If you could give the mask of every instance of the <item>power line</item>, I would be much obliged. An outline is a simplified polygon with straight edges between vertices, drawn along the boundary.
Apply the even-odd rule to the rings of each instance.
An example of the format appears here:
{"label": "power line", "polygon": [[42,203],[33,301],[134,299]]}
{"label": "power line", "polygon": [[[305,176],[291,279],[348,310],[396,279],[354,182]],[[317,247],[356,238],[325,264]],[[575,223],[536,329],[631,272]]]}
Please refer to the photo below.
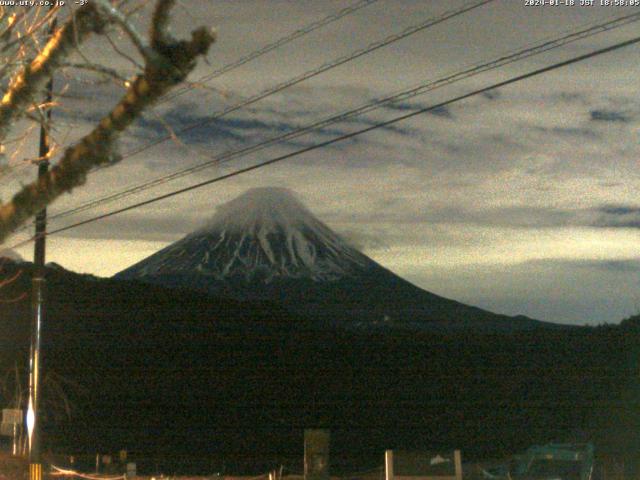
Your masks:
{"label": "power line", "polygon": [[[434,110],[439,109],[466,99],[561,68],[610,52],[635,44],[640,43],[640,36],[567,60],[534,70],[468,93],[457,96],[451,99],[398,116],[386,121],[307,147],[298,150],[287,154],[281,155],[245,168],[201,182],[122,208],[106,213],[50,231],[46,235],[51,235],[59,233],[141,207],[209,185],[223,181],[233,177],[271,165],[293,157],[337,143],[414,117]],[[16,248],[27,242],[23,242],[10,248]]]}
{"label": "power line", "polygon": [[[136,155],[146,150],[173,138],[175,134],[180,134],[208,124],[224,116],[304,81],[360,57],[414,34],[492,2],[496,0],[475,0],[455,9],[448,10],[435,17],[431,17],[420,23],[406,28],[402,31],[372,43],[367,46],[311,70],[251,97],[238,104],[231,106],[204,120],[190,125],[127,153],[122,156],[123,159]],[[98,167],[93,172],[103,169],[108,167]]]}
{"label": "power line", "polygon": [[[204,83],[219,77],[291,42],[339,20],[379,1],[380,0],[361,0],[351,6],[342,9],[323,18],[298,29],[285,36],[254,51],[202,77],[195,83]],[[165,103],[185,93],[192,91],[196,88],[192,86],[169,93],[163,97],[157,104]],[[11,167],[9,174],[13,175],[0,184],[1,185],[14,179],[17,174],[17,167]],[[22,169],[27,168],[23,164]]]}
{"label": "power line", "polygon": [[491,61],[473,65],[468,68],[435,81],[429,82],[376,100],[353,109],[341,112],[308,125],[244,148],[222,154],[202,163],[173,172],[113,194],[91,201],[69,210],[50,216],[50,219],[59,219],[147,190],[184,176],[212,167],[266,148],[271,145],[294,139],[311,132],[341,121],[370,112],[386,105],[400,101],[404,101],[434,90],[529,57],[540,54],[599,33],[621,27],[640,20],[640,12],[615,18],[607,22],[596,24],[575,32],[534,45],[500,57]]}
{"label": "power line", "polygon": [[[408,27],[399,33],[388,36],[381,40],[374,42],[363,48],[324,64],[248,98],[241,102],[226,108],[208,118],[190,125],[174,132],[176,134],[181,134],[208,124],[230,113],[234,112],[314,77],[398,41],[436,25],[492,2],[496,0],[476,0],[456,9],[449,10],[435,17],[431,17],[419,24]],[[131,157],[173,138],[173,134],[165,136],[124,154],[123,158]]]}
{"label": "power line", "polygon": [[[196,83],[204,83],[219,77],[241,66],[316,30],[377,2],[379,0],[361,0],[361,1],[299,29],[283,37],[220,68],[199,79]],[[160,103],[164,103],[192,90],[192,88],[184,88],[175,91],[163,98]]]}

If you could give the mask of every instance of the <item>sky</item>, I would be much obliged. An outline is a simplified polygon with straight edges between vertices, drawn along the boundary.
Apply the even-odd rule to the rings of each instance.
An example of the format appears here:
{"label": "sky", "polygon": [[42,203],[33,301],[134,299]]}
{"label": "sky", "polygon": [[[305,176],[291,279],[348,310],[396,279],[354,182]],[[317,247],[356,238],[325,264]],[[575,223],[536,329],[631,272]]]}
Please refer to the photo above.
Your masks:
{"label": "sky", "polygon": [[[217,208],[253,186],[289,187],[319,218],[388,269],[430,292],[497,312],[568,324],[615,323],[640,311],[640,176],[638,171],[640,111],[640,47],[636,45],[495,90],[237,177],[49,237],[46,258],[75,271],[109,277],[205,224]],[[273,137],[374,100],[618,16],[640,12],[640,7],[564,6],[528,6],[525,0],[497,0],[370,53],[195,129],[180,133],[181,129],[302,74],[470,1],[380,0],[206,83],[203,76],[295,31],[358,2],[342,0],[181,0],[172,20],[175,35],[184,35],[197,25],[214,26],[219,39],[191,76],[191,89],[148,112],[119,142],[125,157],[118,165],[92,173],[87,183],[49,208],[52,230],[342,135],[512,77],[635,37],[638,25],[633,23],[379,109],[368,114],[165,183],[153,189],[70,216],[54,218],[60,212]],[[54,111],[56,141],[68,145],[88,130],[122,94],[122,86],[79,71],[64,71],[55,80],[60,105]],[[28,144],[13,156],[0,188],[4,199],[36,174],[24,164],[34,148]],[[130,75],[135,67],[100,37],[83,46],[84,56]],[[170,133],[174,138],[130,157],[126,153]],[[133,17],[141,31],[148,23],[148,9]],[[136,55],[124,38],[113,35],[121,50]],[[7,248],[29,236],[24,231],[4,243]],[[32,245],[16,249],[25,259],[32,259]]]}

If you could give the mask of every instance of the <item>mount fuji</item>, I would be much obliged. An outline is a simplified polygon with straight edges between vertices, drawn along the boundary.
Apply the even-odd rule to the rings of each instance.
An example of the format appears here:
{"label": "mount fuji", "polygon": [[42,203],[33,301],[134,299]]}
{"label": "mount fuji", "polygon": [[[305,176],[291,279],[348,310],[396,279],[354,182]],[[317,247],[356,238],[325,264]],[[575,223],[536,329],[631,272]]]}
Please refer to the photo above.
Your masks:
{"label": "mount fuji", "polygon": [[312,214],[289,190],[281,188],[256,188],[221,206],[207,225],[134,265],[116,274],[115,278],[200,290],[219,296],[242,300],[257,300],[277,303],[317,325],[328,325],[352,328],[377,328],[386,327],[435,330],[516,331],[556,325],[533,320],[523,316],[511,317],[496,314],[444,298],[416,287],[383,267],[353,247]]}

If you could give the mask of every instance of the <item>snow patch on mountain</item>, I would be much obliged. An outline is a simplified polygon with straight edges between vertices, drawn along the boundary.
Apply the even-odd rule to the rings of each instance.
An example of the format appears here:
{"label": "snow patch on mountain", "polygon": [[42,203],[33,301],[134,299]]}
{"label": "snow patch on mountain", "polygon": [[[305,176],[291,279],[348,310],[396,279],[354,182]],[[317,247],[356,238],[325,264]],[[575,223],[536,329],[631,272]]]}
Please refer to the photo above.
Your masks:
{"label": "snow patch on mountain", "polygon": [[277,278],[305,278],[317,281],[329,281],[336,280],[359,270],[373,262],[350,245],[314,216],[295,196],[290,190],[282,188],[254,188],[239,197],[219,207],[212,219],[202,228],[119,274],[120,278],[139,278],[168,275],[206,275],[220,280],[228,278],[243,278],[249,281],[257,280],[268,283]]}

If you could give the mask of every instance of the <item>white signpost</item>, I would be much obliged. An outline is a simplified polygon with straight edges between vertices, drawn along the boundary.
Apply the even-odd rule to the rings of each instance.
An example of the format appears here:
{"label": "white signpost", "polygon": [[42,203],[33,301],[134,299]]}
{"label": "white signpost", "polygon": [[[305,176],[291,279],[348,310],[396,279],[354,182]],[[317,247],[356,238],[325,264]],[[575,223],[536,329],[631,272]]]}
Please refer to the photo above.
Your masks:
{"label": "white signpost", "polygon": [[137,474],[136,463],[132,462],[128,462],[126,465],[126,477],[127,479],[131,479],[137,476]]}
{"label": "white signpost", "polygon": [[385,480],[462,480],[462,471],[461,454],[459,450],[447,453],[409,452],[387,450],[385,453]]}
{"label": "white signpost", "polygon": [[19,439],[21,432],[23,421],[23,412],[19,409],[2,409],[2,422],[0,425],[0,435],[13,437],[12,455],[18,455],[19,451]]}

